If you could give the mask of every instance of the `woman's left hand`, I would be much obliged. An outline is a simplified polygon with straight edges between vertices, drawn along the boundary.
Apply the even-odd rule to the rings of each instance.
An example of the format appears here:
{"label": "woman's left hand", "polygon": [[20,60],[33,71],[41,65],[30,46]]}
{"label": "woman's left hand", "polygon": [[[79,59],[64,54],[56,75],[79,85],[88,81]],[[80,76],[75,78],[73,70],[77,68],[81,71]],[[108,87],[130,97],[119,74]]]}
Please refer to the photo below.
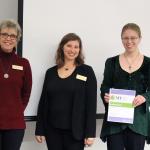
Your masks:
{"label": "woman's left hand", "polygon": [[142,95],[138,95],[134,98],[133,103],[133,105],[136,107],[144,103],[146,100]]}
{"label": "woman's left hand", "polygon": [[85,146],[90,146],[94,143],[94,139],[96,138],[85,138],[84,141]]}

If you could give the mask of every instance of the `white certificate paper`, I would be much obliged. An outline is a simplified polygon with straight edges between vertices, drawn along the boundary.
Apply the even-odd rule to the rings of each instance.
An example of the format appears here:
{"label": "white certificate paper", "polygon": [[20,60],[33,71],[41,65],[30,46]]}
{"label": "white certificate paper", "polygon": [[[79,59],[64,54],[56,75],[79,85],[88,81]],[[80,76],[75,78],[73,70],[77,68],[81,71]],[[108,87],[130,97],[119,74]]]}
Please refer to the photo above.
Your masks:
{"label": "white certificate paper", "polygon": [[107,121],[114,122],[126,123],[133,124],[134,116],[134,108],[132,103],[135,97],[136,91],[132,90],[116,89],[111,88],[110,91],[110,97],[108,109],[108,114]]}

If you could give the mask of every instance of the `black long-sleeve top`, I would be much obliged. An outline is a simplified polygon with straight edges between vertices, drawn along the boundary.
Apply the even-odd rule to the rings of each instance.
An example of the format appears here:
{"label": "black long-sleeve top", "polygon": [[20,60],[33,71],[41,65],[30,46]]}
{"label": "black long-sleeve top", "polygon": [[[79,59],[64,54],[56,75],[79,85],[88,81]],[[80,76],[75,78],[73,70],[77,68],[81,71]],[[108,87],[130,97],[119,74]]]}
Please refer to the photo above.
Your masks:
{"label": "black long-sleeve top", "polygon": [[[84,65],[77,66],[75,70],[72,75],[65,79],[60,79],[58,76],[57,70],[57,66],[55,66],[47,70],[45,77],[45,79],[41,96],[38,109],[37,121],[35,134],[38,135],[45,135],[45,133],[48,127],[49,122],[54,125],[54,127],[64,128],[72,126],[71,127],[71,129],[73,133],[73,136],[77,139],[82,139],[88,137],[95,137],[96,125],[96,111],[97,89],[97,84],[95,75],[93,70],[90,66],[83,64]],[[66,115],[68,119],[63,119]]]}

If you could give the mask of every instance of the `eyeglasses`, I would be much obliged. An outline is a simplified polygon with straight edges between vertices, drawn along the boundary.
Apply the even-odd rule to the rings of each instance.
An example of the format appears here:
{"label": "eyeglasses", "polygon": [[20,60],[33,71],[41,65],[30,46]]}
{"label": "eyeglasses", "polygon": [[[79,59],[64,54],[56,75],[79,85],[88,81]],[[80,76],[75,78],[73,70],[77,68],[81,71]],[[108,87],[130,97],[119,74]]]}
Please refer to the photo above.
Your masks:
{"label": "eyeglasses", "polygon": [[138,37],[123,37],[122,40],[126,42],[127,41],[131,40],[132,41],[136,41],[136,40],[140,38]]}
{"label": "eyeglasses", "polygon": [[0,36],[5,39],[7,39],[9,36],[11,40],[13,40],[17,39],[17,35],[13,34],[4,33],[0,33]]}

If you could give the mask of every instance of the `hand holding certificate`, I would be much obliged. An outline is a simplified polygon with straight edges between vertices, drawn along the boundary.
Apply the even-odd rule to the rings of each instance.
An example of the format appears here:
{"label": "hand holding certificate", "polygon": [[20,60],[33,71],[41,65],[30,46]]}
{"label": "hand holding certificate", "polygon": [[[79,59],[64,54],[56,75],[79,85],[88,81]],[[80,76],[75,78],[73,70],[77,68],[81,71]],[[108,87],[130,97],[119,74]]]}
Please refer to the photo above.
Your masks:
{"label": "hand holding certificate", "polygon": [[132,104],[135,97],[136,91],[132,90],[116,89],[111,88],[110,91],[110,97],[108,110],[108,114],[107,121],[116,122],[124,123],[128,123],[133,124],[134,116],[134,108],[133,104]]}

